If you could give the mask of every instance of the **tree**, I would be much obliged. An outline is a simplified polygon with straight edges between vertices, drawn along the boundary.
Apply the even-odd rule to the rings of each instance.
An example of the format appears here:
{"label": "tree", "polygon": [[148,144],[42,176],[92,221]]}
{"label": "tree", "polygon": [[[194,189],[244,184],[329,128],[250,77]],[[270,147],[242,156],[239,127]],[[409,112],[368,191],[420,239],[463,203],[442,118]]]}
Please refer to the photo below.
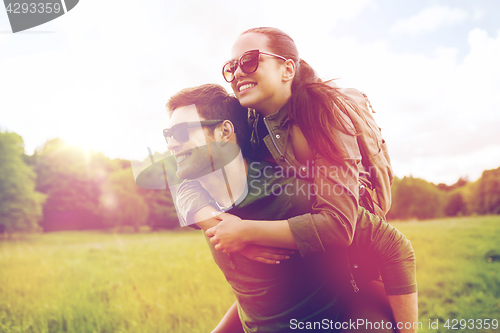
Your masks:
{"label": "tree", "polygon": [[46,231],[54,230],[83,229],[87,223],[93,223],[96,218],[98,199],[100,192],[98,179],[100,171],[90,165],[89,155],[81,148],[68,145],[59,139],[53,139],[46,142],[42,149],[38,150],[34,159],[35,169],[38,175],[37,182],[37,189],[48,196],[44,208],[44,218],[42,225]]}
{"label": "tree", "polygon": [[99,199],[99,206],[100,214],[103,218],[105,225],[114,227],[131,226],[137,231],[141,225],[145,224],[148,218],[149,209],[143,198],[138,192],[138,188],[135,183],[131,168],[114,171],[105,182],[102,189],[102,193]]}
{"label": "tree", "polygon": [[393,219],[411,219],[409,218],[425,219],[441,217],[444,215],[443,205],[444,201],[444,192],[442,192],[433,184],[422,179],[410,177],[404,177],[402,180],[396,179],[392,186],[392,194],[393,200],[392,207],[388,214],[388,218]]}
{"label": "tree", "polygon": [[469,183],[467,177],[462,178],[461,176],[458,181],[454,184],[450,185],[450,186],[443,183],[438,184],[437,187],[439,189],[443,191],[447,191],[447,192],[456,190],[465,186]]}
{"label": "tree", "polygon": [[464,202],[462,194],[458,191],[454,191],[453,193],[449,195],[447,199],[447,203],[445,209],[445,215],[448,216],[454,216],[466,213],[466,209],[465,202]]}
{"label": "tree", "polygon": [[36,174],[24,161],[24,143],[22,138],[15,133],[7,132],[0,132],[0,228],[7,232],[20,231],[30,231],[38,229],[38,223],[42,217],[42,207],[45,196],[35,190]]}
{"label": "tree", "polygon": [[496,168],[498,169],[484,171],[481,178],[477,182],[474,195],[476,199],[476,208],[478,213],[483,214],[500,214],[500,168]]}
{"label": "tree", "polygon": [[160,229],[173,229],[180,226],[178,217],[173,202],[170,190],[155,190],[138,188],[138,193],[141,195],[148,206],[149,212],[147,223],[153,230]]}

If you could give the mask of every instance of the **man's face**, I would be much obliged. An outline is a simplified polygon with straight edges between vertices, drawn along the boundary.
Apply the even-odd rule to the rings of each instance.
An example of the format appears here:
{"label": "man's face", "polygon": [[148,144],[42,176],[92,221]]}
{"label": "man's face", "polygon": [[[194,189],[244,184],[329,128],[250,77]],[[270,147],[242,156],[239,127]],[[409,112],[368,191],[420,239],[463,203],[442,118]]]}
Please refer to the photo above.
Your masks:
{"label": "man's face", "polygon": [[198,114],[195,104],[189,106],[176,109],[171,116],[168,128],[172,128],[176,125],[184,123],[191,123],[189,128],[185,129],[189,135],[188,141],[177,140],[173,135],[168,141],[167,147],[171,151],[175,158],[178,165],[177,176],[182,179],[195,179],[212,172],[212,164],[207,144],[209,142],[214,142],[214,138],[211,132],[215,126],[205,127],[195,123],[206,120]]}

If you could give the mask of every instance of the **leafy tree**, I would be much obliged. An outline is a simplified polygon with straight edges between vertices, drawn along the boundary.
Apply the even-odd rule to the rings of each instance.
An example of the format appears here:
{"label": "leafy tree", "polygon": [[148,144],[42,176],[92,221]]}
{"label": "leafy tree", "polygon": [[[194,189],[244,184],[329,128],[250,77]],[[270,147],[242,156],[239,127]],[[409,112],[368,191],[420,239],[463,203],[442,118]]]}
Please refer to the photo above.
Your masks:
{"label": "leafy tree", "polygon": [[484,171],[481,178],[476,182],[474,189],[475,204],[476,212],[483,214],[500,214],[500,168],[496,168],[498,169]]}
{"label": "leafy tree", "polygon": [[47,200],[44,209],[44,220],[42,224],[46,230],[60,230],[94,228],[102,227],[101,217],[99,215],[99,198],[101,194],[101,186],[111,172],[125,167],[124,160],[111,160],[100,153],[89,152],[79,147],[68,145],[58,138],[46,142],[43,148],[37,152],[33,162],[38,174],[37,189],[47,195]]}
{"label": "leafy tree", "polygon": [[149,208],[142,196],[138,192],[138,188],[135,184],[131,168],[114,171],[103,184],[102,193],[99,199],[99,206],[100,214],[103,218],[105,225],[114,227],[131,226],[137,231],[141,225],[145,224],[148,218]]}
{"label": "leafy tree", "polygon": [[138,192],[141,195],[148,206],[149,213],[147,223],[145,223],[154,229],[173,229],[179,227],[179,220],[173,203],[171,194],[169,190],[162,190],[140,189],[139,187]]}
{"label": "leafy tree", "polygon": [[449,192],[449,191],[453,191],[457,189],[461,188],[465,186],[470,182],[465,178],[460,177],[458,181],[454,184],[450,185],[450,186],[443,183],[441,183],[437,185],[438,189]]}
{"label": "leafy tree", "polygon": [[0,132],[0,228],[7,232],[18,231],[28,231],[37,229],[38,223],[42,216],[42,206],[45,196],[35,190],[36,173],[24,161],[24,143],[22,138],[15,133],[5,132]]}
{"label": "leafy tree", "polygon": [[444,210],[446,216],[454,216],[461,215],[466,213],[466,207],[465,202],[463,198],[463,195],[458,191],[454,191],[453,193],[449,195],[447,199],[447,203]]}
{"label": "leafy tree", "polygon": [[[49,140],[29,161],[34,164],[39,175],[37,185],[40,190],[47,194],[48,199],[44,208],[44,220],[42,224],[46,230],[60,230],[94,228],[123,225],[138,226],[146,223],[154,228],[172,228],[178,226],[178,222],[172,202],[170,192],[165,190],[147,190],[134,186],[134,178],[130,170],[131,162],[119,159],[111,160],[100,153],[89,152],[77,147],[68,145],[59,139]],[[119,213],[111,208],[110,197],[117,197],[116,202],[119,206],[124,202],[132,202],[137,201],[146,203],[149,213],[145,213],[148,222],[141,221],[142,217],[129,222],[122,216],[115,222],[111,221],[111,216],[115,216]],[[129,207],[135,207],[140,210],[144,208],[140,204],[134,203]],[[124,173],[114,173],[122,170],[129,170]],[[161,159],[159,154],[156,158]]]}
{"label": "leafy tree", "polygon": [[46,210],[54,210],[63,211],[75,209],[90,211],[94,211],[97,205],[97,201],[99,194],[98,186],[90,181],[89,172],[93,171],[86,167],[85,153],[83,149],[66,145],[61,139],[54,139],[47,142],[39,153],[36,168],[38,176],[37,188],[48,195],[47,201],[45,206]]}
{"label": "leafy tree", "polygon": [[393,219],[408,219],[412,218],[423,219],[442,217],[444,213],[443,205],[444,201],[444,193],[439,190],[435,185],[422,179],[410,177],[404,177],[402,180],[396,179],[393,184],[392,189],[392,193],[393,201],[391,210],[388,214],[388,218]]}

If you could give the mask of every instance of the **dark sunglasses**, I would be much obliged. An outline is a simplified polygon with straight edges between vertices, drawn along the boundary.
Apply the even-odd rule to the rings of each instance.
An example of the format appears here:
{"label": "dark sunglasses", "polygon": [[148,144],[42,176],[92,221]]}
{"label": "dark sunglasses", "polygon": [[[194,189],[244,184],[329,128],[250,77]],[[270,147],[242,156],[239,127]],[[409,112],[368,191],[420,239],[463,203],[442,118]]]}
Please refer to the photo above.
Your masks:
{"label": "dark sunglasses", "polygon": [[246,52],[237,60],[231,60],[224,64],[222,71],[223,76],[226,81],[230,83],[234,80],[235,76],[234,74],[238,67],[239,66],[244,73],[249,74],[253,73],[258,69],[259,61],[259,56],[260,54],[272,56],[286,61],[287,59],[281,56],[275,54],[262,52],[258,50],[251,50]]}
{"label": "dark sunglasses", "polygon": [[219,124],[225,120],[204,120],[206,121],[188,122],[180,123],[173,126],[172,128],[163,130],[163,134],[167,141],[173,136],[177,142],[187,142],[189,139],[189,135],[188,128],[203,126],[213,126]]}

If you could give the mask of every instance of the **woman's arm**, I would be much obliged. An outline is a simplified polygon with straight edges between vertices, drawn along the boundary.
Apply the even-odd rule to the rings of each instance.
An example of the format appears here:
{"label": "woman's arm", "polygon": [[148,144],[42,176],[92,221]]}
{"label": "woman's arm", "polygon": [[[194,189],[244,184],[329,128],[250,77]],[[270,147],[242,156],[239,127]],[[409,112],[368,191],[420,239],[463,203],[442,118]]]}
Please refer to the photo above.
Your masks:
{"label": "woman's arm", "polygon": [[206,235],[210,238],[210,242],[215,245],[215,248],[226,253],[241,251],[246,246],[250,244],[283,248],[290,249],[297,249],[297,245],[287,220],[275,221],[262,221],[242,220],[238,217],[234,215],[225,213],[221,213],[213,217],[220,220],[219,224],[207,230]]}
{"label": "woman's arm", "polygon": [[[289,256],[295,252],[286,249],[286,246],[272,246],[261,246],[257,243],[253,244],[246,242],[245,245],[239,247],[237,251],[238,251],[249,259],[259,262],[269,264],[279,264],[281,260],[285,260],[289,259]],[[221,213],[211,206],[205,206],[192,215],[195,221],[200,221],[195,224],[201,229],[206,230],[215,226],[220,222],[220,217],[212,215]],[[234,218],[240,220],[239,218],[233,215],[225,213],[224,215],[230,218]],[[216,244],[216,249],[219,249]]]}
{"label": "woman's arm", "polygon": [[237,302],[235,302],[230,308],[221,320],[217,326],[211,333],[236,333],[243,332],[242,326],[239,318],[237,306]]}

